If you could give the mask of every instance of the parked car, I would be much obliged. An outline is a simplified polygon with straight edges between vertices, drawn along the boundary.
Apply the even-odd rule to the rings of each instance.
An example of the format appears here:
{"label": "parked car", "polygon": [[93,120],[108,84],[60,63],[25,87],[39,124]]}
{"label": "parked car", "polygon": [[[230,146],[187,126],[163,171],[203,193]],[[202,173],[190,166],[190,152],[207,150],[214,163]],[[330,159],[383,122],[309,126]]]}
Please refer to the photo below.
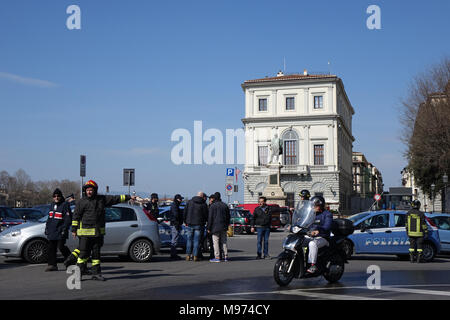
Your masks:
{"label": "parked car", "polygon": [[[141,207],[127,204],[119,204],[114,206],[106,208],[106,234],[104,240],[104,244],[101,252],[103,256],[117,255],[130,257],[134,262],[146,262],[151,260],[152,256],[160,250],[161,244],[159,234],[157,221],[151,216],[147,216]],[[36,222],[26,222],[19,226],[12,227],[0,234],[0,255],[7,257],[20,257],[31,263],[43,263],[47,261],[47,251],[48,243],[45,234],[45,223],[48,217],[47,215]],[[67,242],[68,247],[73,250],[78,246],[78,240],[70,236]]]}
{"label": "parked car", "polygon": [[441,252],[450,253],[450,214],[438,213],[427,213],[426,216],[431,220],[438,230],[439,237],[441,246]]}
{"label": "parked car", "polygon": [[[272,214],[271,231],[274,231],[282,227],[280,219],[280,212],[273,212]],[[253,215],[254,210],[260,205],[258,204],[241,204],[243,205],[238,205],[237,208],[241,208],[245,210],[247,210]],[[276,204],[268,204],[268,206],[280,207]]]}
{"label": "parked car", "polygon": [[[158,220],[159,224],[159,232],[161,243],[161,248],[171,248],[171,227],[169,214],[170,210],[170,206],[159,207],[160,211]],[[186,226],[183,224],[177,243],[177,248],[181,248],[184,252],[186,249],[187,237],[187,233]],[[204,230],[204,239],[202,245],[202,251],[207,252],[210,245],[207,240],[206,234],[206,230]],[[183,214],[184,210],[184,205],[180,206],[180,208]]]}
{"label": "parked car", "polygon": [[1,232],[10,227],[14,226],[19,225],[25,222],[18,214],[18,213],[13,210],[12,208],[5,206],[0,206],[0,221],[1,223],[0,228],[0,232]]}
{"label": "parked car", "polygon": [[30,208],[13,208],[13,209],[23,220],[28,221],[37,221],[42,218],[47,214],[45,212],[44,214],[41,210]]}
{"label": "parked car", "polygon": [[231,218],[230,223],[234,228],[234,234],[239,234],[237,235],[244,233],[244,231],[248,234],[252,234],[251,230],[250,221],[250,211],[241,209],[242,208],[235,208],[230,210],[230,212]]}
{"label": "parked car", "polygon": [[[348,258],[354,253],[361,254],[393,254],[398,256],[403,259],[409,256],[409,238],[407,235],[405,227],[406,223],[406,211],[395,211],[383,210],[381,211],[375,211],[363,212],[349,217],[355,226],[355,230],[353,234],[347,237],[343,244]],[[433,260],[436,255],[441,250],[441,246],[438,231],[431,221],[428,217],[426,218],[429,231],[428,236],[424,242],[422,258],[428,262]]]}

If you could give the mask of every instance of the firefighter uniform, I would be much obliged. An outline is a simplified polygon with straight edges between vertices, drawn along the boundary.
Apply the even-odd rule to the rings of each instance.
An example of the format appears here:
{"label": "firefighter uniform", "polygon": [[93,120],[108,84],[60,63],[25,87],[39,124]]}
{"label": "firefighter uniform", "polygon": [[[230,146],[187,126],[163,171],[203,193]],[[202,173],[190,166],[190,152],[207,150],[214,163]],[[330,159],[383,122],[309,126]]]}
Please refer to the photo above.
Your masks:
{"label": "firefighter uniform", "polygon": [[[100,260],[101,248],[103,245],[103,240],[105,233],[105,208],[115,204],[128,201],[132,198],[126,195],[114,196],[97,195],[98,186],[94,181],[90,180],[85,185],[83,189],[85,196],[78,202],[73,216],[72,225],[72,232],[75,232],[79,238],[79,251],[77,263],[81,270],[82,275],[87,273],[87,261],[91,255],[92,261],[92,276],[101,275]],[[92,196],[88,197],[85,190],[89,188],[94,188],[94,192]]]}
{"label": "firefighter uniform", "polygon": [[420,206],[420,202],[417,200],[415,200],[416,203],[413,202],[413,209],[409,210],[406,216],[406,228],[407,234],[409,238],[410,243],[410,247],[409,251],[410,255],[410,262],[420,262],[421,257],[423,250],[423,245],[424,239],[428,233],[428,228],[426,223],[425,216],[423,212],[419,210]]}

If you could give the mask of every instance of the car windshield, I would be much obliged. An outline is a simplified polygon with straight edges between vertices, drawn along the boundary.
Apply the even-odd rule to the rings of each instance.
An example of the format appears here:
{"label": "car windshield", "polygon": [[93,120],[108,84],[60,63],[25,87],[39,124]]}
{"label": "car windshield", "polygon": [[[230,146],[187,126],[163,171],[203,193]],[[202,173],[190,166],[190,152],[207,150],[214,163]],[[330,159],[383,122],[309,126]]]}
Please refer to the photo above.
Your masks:
{"label": "car windshield", "polygon": [[305,228],[309,227],[314,221],[316,216],[314,209],[314,205],[312,201],[304,201],[298,203],[294,213],[293,218],[292,216],[293,225]]}
{"label": "car windshield", "polygon": [[364,218],[370,215],[370,213],[360,213],[353,215],[347,218],[347,219],[351,220],[354,223],[359,220]]}

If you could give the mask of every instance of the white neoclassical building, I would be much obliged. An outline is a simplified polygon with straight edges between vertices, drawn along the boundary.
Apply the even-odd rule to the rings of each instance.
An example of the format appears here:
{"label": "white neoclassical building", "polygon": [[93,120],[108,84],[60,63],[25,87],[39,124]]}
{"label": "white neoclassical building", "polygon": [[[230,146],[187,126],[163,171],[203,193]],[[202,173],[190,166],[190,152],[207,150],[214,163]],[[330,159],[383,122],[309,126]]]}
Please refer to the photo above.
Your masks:
{"label": "white neoclassical building", "polygon": [[259,195],[263,193],[268,184],[268,170],[267,165],[272,138],[277,134],[281,141],[283,155],[278,159],[282,165],[280,183],[287,197],[287,205],[294,206],[299,200],[299,192],[303,189],[308,189],[312,195],[317,194],[323,195],[332,208],[346,214],[350,209],[350,197],[352,193],[352,144],[354,140],[352,133],[352,118],[354,110],[346,94],[342,80],[334,75],[309,75],[306,70],[303,74],[284,75],[281,71],[277,76],[245,81],[242,85],[245,96],[245,116],[242,120],[245,127],[246,149],[246,159],[244,173],[244,203],[257,203]]}

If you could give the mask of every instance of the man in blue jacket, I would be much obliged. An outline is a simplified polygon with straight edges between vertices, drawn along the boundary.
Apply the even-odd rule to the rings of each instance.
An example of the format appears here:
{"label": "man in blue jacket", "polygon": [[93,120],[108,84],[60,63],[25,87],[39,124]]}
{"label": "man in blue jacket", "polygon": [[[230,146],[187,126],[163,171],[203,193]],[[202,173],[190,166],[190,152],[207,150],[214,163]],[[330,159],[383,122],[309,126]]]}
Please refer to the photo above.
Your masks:
{"label": "man in blue jacket", "polygon": [[325,209],[325,199],[321,196],[315,196],[310,199],[314,205],[314,210],[316,213],[315,223],[309,229],[311,240],[309,243],[309,251],[308,262],[311,266],[307,270],[308,273],[313,273],[317,272],[316,262],[317,260],[318,250],[323,247],[329,245],[328,240],[329,239],[332,225],[333,217],[331,213]]}

